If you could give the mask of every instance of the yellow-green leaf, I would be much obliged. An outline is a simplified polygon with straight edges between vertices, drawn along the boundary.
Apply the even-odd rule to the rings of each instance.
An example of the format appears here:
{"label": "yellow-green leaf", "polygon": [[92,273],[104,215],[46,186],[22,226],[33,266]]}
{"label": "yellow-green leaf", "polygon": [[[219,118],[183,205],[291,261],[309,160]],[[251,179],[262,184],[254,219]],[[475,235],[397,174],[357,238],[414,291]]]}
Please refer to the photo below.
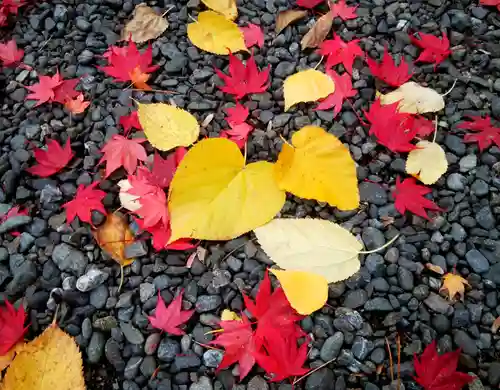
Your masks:
{"label": "yellow-green leaf", "polygon": [[145,134],[150,143],[156,148],[163,151],[169,150],[179,146],[189,146],[198,139],[200,128],[196,118],[188,112],[179,108],[165,103],[143,104],[138,103],[138,117]]}
{"label": "yellow-green leaf", "polygon": [[313,199],[324,202],[343,210],[351,210],[359,207],[359,194],[355,164],[347,148],[334,136],[317,126],[306,126],[292,135],[292,145],[284,143],[275,166],[275,176],[280,188],[302,198]]}
{"label": "yellow-green leaf", "polygon": [[273,164],[261,161],[245,165],[245,160],[238,146],[232,141],[221,138],[209,138],[201,141],[188,151],[177,169],[169,189],[169,207],[172,233],[171,242],[181,238],[193,238],[207,240],[230,240],[268,222],[279,212],[285,201],[285,193],[277,187],[273,174]]}
{"label": "yellow-green leaf", "polygon": [[332,79],[324,73],[314,69],[309,69],[293,74],[285,79],[284,86],[285,112],[294,105],[301,102],[313,102],[326,97],[335,91],[335,85]]}
{"label": "yellow-green leaf", "polygon": [[202,3],[206,5],[206,6],[214,11],[223,15],[226,19],[231,20],[235,20],[238,15],[237,5],[235,0],[202,0]]}
{"label": "yellow-green leaf", "polygon": [[204,11],[199,14],[196,22],[188,24],[187,31],[188,37],[194,45],[203,50],[216,54],[223,55],[228,54],[228,50],[232,52],[247,51],[244,40],[243,34],[235,23],[227,19],[222,15],[213,11]]}
{"label": "yellow-green leaf", "polygon": [[425,184],[429,185],[433,184],[447,171],[448,165],[445,153],[441,146],[433,142],[422,140],[416,144],[417,148],[409,152],[406,164],[406,172],[416,177]]}

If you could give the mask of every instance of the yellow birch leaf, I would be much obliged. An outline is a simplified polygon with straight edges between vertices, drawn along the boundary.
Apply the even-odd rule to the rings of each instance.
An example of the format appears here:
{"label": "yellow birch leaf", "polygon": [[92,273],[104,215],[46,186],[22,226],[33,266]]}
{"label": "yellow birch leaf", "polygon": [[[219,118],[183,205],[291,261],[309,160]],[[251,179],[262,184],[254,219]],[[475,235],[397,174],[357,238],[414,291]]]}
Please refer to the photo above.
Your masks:
{"label": "yellow birch leaf", "polygon": [[213,11],[204,11],[199,14],[196,22],[188,24],[187,31],[188,37],[195,46],[208,52],[221,55],[227,55],[229,51],[233,52],[244,51],[248,51],[245,44],[243,34],[235,23],[225,18],[224,16]]}
{"label": "yellow birch leaf", "polygon": [[168,104],[163,103],[145,104],[138,103],[138,115],[140,123],[149,142],[156,148],[163,151],[167,151],[179,146],[189,146],[198,139],[200,127],[195,117],[188,112],[184,110]]}
{"label": "yellow birch leaf", "polygon": [[394,103],[399,101],[398,112],[405,113],[420,114],[441,111],[445,106],[443,96],[433,89],[421,86],[419,84],[410,81],[402,85],[397,89],[385,95],[380,95],[380,100],[383,105]]}
{"label": "yellow birch leaf", "polygon": [[2,390],[85,390],[81,354],[73,338],[54,325],[48,328],[38,337],[23,347],[7,370],[2,385]]}
{"label": "yellow birch leaf", "polygon": [[202,0],[202,3],[209,8],[218,13],[223,15],[226,19],[231,20],[235,20],[238,15],[237,5],[235,0]]}
{"label": "yellow birch leaf", "polygon": [[92,232],[99,246],[121,266],[127,266],[134,262],[135,259],[129,259],[125,257],[125,247],[133,243],[134,241],[134,236],[123,216],[119,214],[109,213],[105,222]]}
{"label": "yellow birch leaf", "polygon": [[417,148],[409,152],[406,164],[406,171],[407,173],[416,177],[425,184],[430,185],[435,183],[448,169],[448,164],[445,153],[441,146],[436,143],[423,140],[416,144]]}
{"label": "yellow birch leaf", "polygon": [[294,74],[286,78],[284,82],[284,89],[285,111],[286,111],[294,105],[301,102],[313,102],[326,97],[335,91],[335,85],[332,79],[324,73],[314,69],[308,69]]}
{"label": "yellow birch leaf", "polygon": [[241,321],[241,317],[239,316],[234,312],[230,310],[226,309],[224,309],[221,314],[221,321],[230,321],[232,320]]}
{"label": "yellow birch leaf", "polygon": [[347,148],[334,136],[317,126],[306,126],[292,135],[292,145],[284,143],[275,166],[275,177],[280,188],[302,198],[309,199],[314,199],[337,207],[341,210],[349,210],[356,209],[359,205],[359,192],[355,164]]}
{"label": "yellow birch leaf", "polygon": [[328,283],[337,282],[348,278],[358,271],[360,267],[358,255],[362,248],[362,244],[348,231],[337,224],[326,220],[314,219],[282,219],[278,218],[254,230],[259,243],[268,256],[282,269],[289,270],[311,272],[323,276]]}
{"label": "yellow birch leaf", "polygon": [[445,290],[448,294],[449,300],[454,300],[456,294],[459,294],[460,300],[464,300],[465,286],[469,286],[469,283],[463,278],[459,275],[452,273],[447,273],[443,278],[443,285],[440,289],[440,291]]}
{"label": "yellow birch leaf", "polygon": [[209,138],[201,141],[188,151],[177,169],[169,189],[169,207],[172,233],[171,242],[181,238],[193,238],[205,240],[228,240],[234,238],[268,222],[280,211],[285,201],[285,193],[278,188],[273,175],[273,164],[261,161],[245,165],[245,159],[237,145],[232,141],[222,138]]}
{"label": "yellow birch leaf", "polygon": [[290,304],[299,314],[308,315],[323,307],[327,301],[328,297],[328,282],[323,276],[310,272],[290,270],[282,270],[270,269],[270,272],[274,274],[279,281]]}
{"label": "yellow birch leaf", "polygon": [[128,40],[130,36],[133,42],[140,43],[159,37],[168,27],[168,23],[166,19],[160,15],[159,15],[150,7],[143,3],[136,5],[133,14],[133,18],[127,23],[122,31],[121,38],[123,40]]}

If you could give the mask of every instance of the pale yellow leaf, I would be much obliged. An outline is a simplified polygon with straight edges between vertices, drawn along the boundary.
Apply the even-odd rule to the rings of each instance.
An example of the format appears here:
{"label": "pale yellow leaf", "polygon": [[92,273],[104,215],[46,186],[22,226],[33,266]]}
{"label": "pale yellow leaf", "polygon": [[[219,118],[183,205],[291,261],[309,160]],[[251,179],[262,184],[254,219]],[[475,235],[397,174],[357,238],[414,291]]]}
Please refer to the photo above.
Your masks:
{"label": "pale yellow leaf", "polygon": [[308,315],[323,307],[327,301],[328,297],[328,281],[321,275],[305,271],[285,270],[270,269],[270,272],[274,274],[279,281],[290,304],[299,314]]}
{"label": "pale yellow leaf", "polygon": [[317,126],[306,126],[292,135],[292,145],[284,143],[275,166],[275,176],[280,188],[302,198],[325,202],[342,210],[351,210],[359,207],[359,192],[355,164],[347,148],[334,136]]}
{"label": "pale yellow leaf", "polygon": [[304,35],[301,41],[301,49],[303,50],[307,48],[315,48],[321,45],[322,42],[324,41],[331,29],[334,18],[332,12],[328,12],[317,20],[310,30]]}
{"label": "pale yellow leaf", "polygon": [[436,112],[442,110],[445,106],[443,96],[433,89],[421,86],[419,84],[410,81],[402,85],[397,89],[385,95],[380,95],[381,102],[383,105],[398,102],[399,100],[398,111],[404,113],[421,114],[431,112]]}
{"label": "pale yellow leaf", "polygon": [[303,18],[308,15],[308,10],[293,9],[289,9],[291,10],[287,10],[279,12],[276,20],[276,24],[275,29],[277,35],[285,28],[291,24]]}
{"label": "pale yellow leaf", "polygon": [[9,367],[2,383],[2,390],[85,390],[85,385],[83,375],[82,360],[79,348],[71,337],[55,326],[50,326],[37,338],[23,347]]}
{"label": "pale yellow leaf", "polygon": [[430,185],[435,183],[448,169],[448,164],[445,153],[441,146],[436,143],[423,140],[416,144],[417,148],[409,152],[406,164],[406,171],[407,173],[416,177],[425,184]]}
{"label": "pale yellow leaf", "polygon": [[234,320],[237,321],[241,321],[241,317],[234,312],[230,310],[226,309],[224,309],[221,314],[221,321],[230,321]]}
{"label": "pale yellow leaf", "polygon": [[231,20],[235,20],[238,15],[237,5],[235,0],[202,0],[202,3],[209,8],[218,13],[223,15],[226,19]]}
{"label": "pale yellow leaf", "polygon": [[105,222],[92,232],[94,237],[101,248],[118,263],[122,266],[126,266],[132,263],[136,259],[129,259],[125,257],[125,247],[133,243],[134,241],[134,236],[128,224],[123,216],[118,213],[109,213]]}
{"label": "pale yellow leaf", "polygon": [[[268,222],[279,212],[285,201],[285,192],[279,189],[273,175],[273,164],[261,161],[245,165],[245,159],[237,145],[228,139],[220,138],[209,138],[201,141],[188,151],[177,169],[169,189],[169,209],[171,216],[172,242],[180,238],[193,238],[207,240],[228,240],[234,238]],[[258,199],[258,207],[255,206]]]}
{"label": "pale yellow leaf", "polygon": [[284,86],[285,112],[294,105],[301,102],[313,102],[326,97],[335,91],[335,85],[332,79],[326,74],[314,69],[308,69],[294,74],[285,79]]}
{"label": "pale yellow leaf", "polygon": [[440,289],[440,291],[445,290],[448,294],[449,300],[453,300],[458,293],[460,300],[464,300],[465,286],[469,286],[469,283],[463,278],[459,275],[452,273],[447,273],[443,278],[443,285]]}
{"label": "pale yellow leaf", "polygon": [[330,283],[347,279],[359,270],[360,266],[358,255],[362,248],[362,244],[348,231],[337,224],[326,220],[314,219],[274,219],[269,223],[254,230],[259,243],[268,256],[282,269],[311,272],[323,276]]}
{"label": "pale yellow leaf", "polygon": [[222,55],[226,55],[230,52],[247,51],[244,40],[243,34],[235,23],[227,19],[222,15],[213,11],[204,11],[199,14],[196,22],[188,24],[187,31],[188,37],[194,45],[201,49],[211,53]]}
{"label": "pale yellow leaf", "polygon": [[169,150],[179,146],[189,146],[198,139],[200,127],[195,117],[185,110],[164,103],[144,104],[138,103],[138,115],[140,123],[149,142],[156,148],[163,151]]}
{"label": "pale yellow leaf", "polygon": [[122,179],[117,184],[120,188],[119,195],[119,199],[122,207],[128,210],[133,212],[142,207],[139,201],[140,197],[136,195],[133,195],[128,192],[132,187],[127,179]]}
{"label": "pale yellow leaf", "polygon": [[121,35],[121,40],[128,40],[130,36],[133,42],[140,43],[153,39],[155,39],[161,35],[168,27],[168,23],[166,19],[160,15],[159,15],[151,8],[144,3],[141,3],[136,6],[134,10],[133,17],[130,21],[126,23]]}

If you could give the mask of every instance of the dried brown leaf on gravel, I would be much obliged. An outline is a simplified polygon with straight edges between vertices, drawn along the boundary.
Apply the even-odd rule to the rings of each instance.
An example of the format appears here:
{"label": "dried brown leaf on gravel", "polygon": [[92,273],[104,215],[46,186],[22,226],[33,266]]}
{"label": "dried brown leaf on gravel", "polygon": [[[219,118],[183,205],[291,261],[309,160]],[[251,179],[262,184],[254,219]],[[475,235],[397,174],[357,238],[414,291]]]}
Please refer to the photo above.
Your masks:
{"label": "dried brown leaf on gravel", "polygon": [[308,10],[286,10],[279,13],[276,20],[276,34],[278,34],[284,29],[291,24],[303,18],[308,14]]}
{"label": "dried brown leaf on gravel", "polygon": [[168,23],[166,19],[160,15],[159,15],[150,7],[143,3],[137,5],[134,11],[132,19],[126,23],[121,35],[121,40],[127,40],[131,36],[132,41],[139,43],[145,42],[152,39],[155,39],[161,35],[168,27]]}
{"label": "dried brown leaf on gravel", "polygon": [[122,266],[130,265],[135,260],[126,258],[125,253],[125,247],[133,243],[134,241],[134,236],[123,216],[119,214],[109,214],[104,224],[103,224],[93,231],[93,234],[100,247],[106,252],[118,263]]}
{"label": "dried brown leaf on gravel", "polygon": [[316,48],[324,41],[331,29],[333,21],[333,16],[332,12],[329,12],[324,15],[318,19],[311,29],[305,34],[301,41],[301,46],[302,50],[309,48]]}

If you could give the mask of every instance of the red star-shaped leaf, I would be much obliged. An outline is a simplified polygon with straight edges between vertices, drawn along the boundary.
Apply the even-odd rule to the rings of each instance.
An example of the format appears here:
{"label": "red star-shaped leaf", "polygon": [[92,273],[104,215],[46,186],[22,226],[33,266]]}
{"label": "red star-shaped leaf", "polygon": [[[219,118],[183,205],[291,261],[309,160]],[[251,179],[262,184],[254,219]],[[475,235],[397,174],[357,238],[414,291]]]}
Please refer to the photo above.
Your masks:
{"label": "red star-shaped leaf", "polygon": [[451,53],[450,47],[450,43],[447,37],[444,32],[441,39],[431,34],[427,34],[418,32],[419,39],[416,38],[415,35],[410,35],[411,42],[415,45],[424,50],[417,59],[416,62],[434,63],[436,68],[438,64],[444,61]]}
{"label": "red star-shaped leaf", "polygon": [[5,299],[4,302],[6,306],[0,307],[0,356],[7,354],[7,352],[19,342],[23,340],[24,335],[29,327],[23,327],[26,319],[26,313],[22,304],[17,311],[11,303]]}
{"label": "red star-shaped leaf", "polygon": [[182,310],[182,302],[183,290],[182,290],[171,302],[167,308],[162,297],[158,293],[157,305],[153,316],[148,316],[149,322],[154,328],[159,329],[169,334],[180,336],[186,333],[178,327],[189,320],[193,314],[195,310]]}
{"label": "red star-shaped leaf", "polygon": [[[54,96],[53,101],[58,102],[64,104],[69,100],[77,98],[81,93],[75,90],[76,85],[79,83],[80,79],[75,77],[74,79],[62,80],[60,84],[54,88]],[[82,97],[83,100],[83,94]]]}
{"label": "red star-shaped leaf", "polygon": [[243,148],[248,139],[249,133],[254,130],[253,126],[245,122],[249,114],[249,110],[238,102],[234,108],[229,108],[226,110],[228,114],[226,120],[232,129],[228,130],[223,130],[220,134],[221,137],[230,139],[237,144],[239,148]]}
{"label": "red star-shaped leaf", "polygon": [[469,133],[464,135],[464,142],[467,143],[477,142],[480,150],[480,152],[492,145],[493,143],[499,147],[500,147],[500,128],[493,126],[490,116],[484,118],[477,116],[470,116],[471,121],[462,123],[456,127],[462,129],[468,129],[477,133]]}
{"label": "red star-shaped leaf", "polygon": [[145,149],[141,144],[147,140],[143,138],[128,139],[120,135],[115,134],[104,146],[100,151],[104,154],[99,163],[100,164],[106,161],[106,172],[105,177],[107,177],[113,172],[122,166],[124,167],[128,174],[133,174],[137,167],[138,160],[142,161],[146,161],[147,157]]}
{"label": "red star-shaped leaf", "polygon": [[324,2],[326,0],[297,0],[296,3],[297,6],[304,8],[311,9]]}
{"label": "red star-shaped leaf", "polygon": [[395,200],[395,207],[398,212],[403,215],[407,211],[426,219],[431,220],[425,209],[432,211],[443,211],[434,202],[424,197],[425,196],[433,191],[429,188],[422,185],[418,185],[415,178],[406,178],[402,183],[398,176],[396,184],[396,188],[393,192],[393,196]]}
{"label": "red star-shaped leaf", "polygon": [[356,10],[359,6],[348,6],[345,0],[339,0],[334,3],[330,0],[329,3],[330,9],[334,17],[338,17],[345,21],[348,20],[357,18]]}
{"label": "red star-shaped leaf", "polygon": [[34,148],[34,156],[38,164],[26,169],[27,172],[42,177],[48,177],[58,172],[67,165],[74,155],[73,150],[72,152],[69,137],[63,149],[56,140],[48,140],[46,150],[38,148]]}
{"label": "red star-shaped leaf", "polygon": [[386,47],[384,51],[383,57],[380,63],[368,57],[366,61],[373,76],[383,81],[389,85],[394,87],[398,87],[408,81],[413,76],[413,72],[410,73],[410,67],[408,63],[402,59],[399,65],[397,67],[394,60]]}
{"label": "red star-shaped leaf", "polygon": [[183,147],[179,147],[164,160],[158,153],[155,153],[151,170],[143,166],[138,168],[138,177],[143,178],[148,182],[160,188],[165,188],[169,186],[172,179],[178,166],[187,152],[187,150]]}
{"label": "red star-shaped leaf", "polygon": [[341,111],[344,100],[354,96],[357,94],[357,91],[352,88],[352,83],[350,74],[346,73],[341,75],[337,74],[334,70],[329,69],[325,72],[333,79],[335,86],[335,91],[324,99],[323,98],[315,109],[316,110],[327,110],[333,108],[334,119]]}
{"label": "red star-shaped leaf", "polygon": [[411,128],[416,132],[416,136],[422,137],[426,137],[430,135],[435,132],[435,126],[436,126],[434,122],[422,116],[415,116],[410,119]]}
{"label": "red star-shaped leaf", "polygon": [[13,39],[5,43],[0,43],[0,60],[3,64],[3,66],[9,66],[14,65],[20,62],[24,55],[24,50],[17,48],[16,41]]}
{"label": "red star-shaped leaf", "polygon": [[66,219],[68,224],[72,222],[77,215],[82,222],[91,223],[91,211],[96,210],[106,215],[106,211],[102,203],[102,199],[106,196],[106,192],[95,188],[100,182],[94,182],[87,186],[80,184],[78,188],[74,199],[64,204],[63,206],[66,210]]}
{"label": "red star-shaped leaf", "polygon": [[356,57],[364,57],[364,53],[358,44],[359,39],[353,40],[345,43],[337,34],[333,34],[333,40],[325,40],[321,45],[318,52],[322,55],[327,56],[327,69],[341,63],[342,63],[349,74],[352,74],[352,69],[354,61]]}
{"label": "red star-shaped leaf", "polygon": [[119,124],[123,127],[124,131],[124,134],[125,138],[129,134],[133,127],[134,128],[142,131],[142,127],[139,120],[137,111],[132,111],[129,115],[125,115],[121,116],[119,120]]}
{"label": "red star-shaped leaf", "polygon": [[264,34],[261,27],[252,23],[248,23],[247,26],[239,27],[242,32],[244,36],[245,45],[248,49],[252,46],[256,45],[261,48],[264,44]]}
{"label": "red star-shaped leaf", "polygon": [[59,71],[53,76],[39,76],[39,82],[31,86],[26,87],[31,93],[26,96],[26,100],[38,100],[34,107],[36,107],[46,102],[50,102],[54,100],[55,94],[54,89],[60,85],[63,81],[60,76]]}

